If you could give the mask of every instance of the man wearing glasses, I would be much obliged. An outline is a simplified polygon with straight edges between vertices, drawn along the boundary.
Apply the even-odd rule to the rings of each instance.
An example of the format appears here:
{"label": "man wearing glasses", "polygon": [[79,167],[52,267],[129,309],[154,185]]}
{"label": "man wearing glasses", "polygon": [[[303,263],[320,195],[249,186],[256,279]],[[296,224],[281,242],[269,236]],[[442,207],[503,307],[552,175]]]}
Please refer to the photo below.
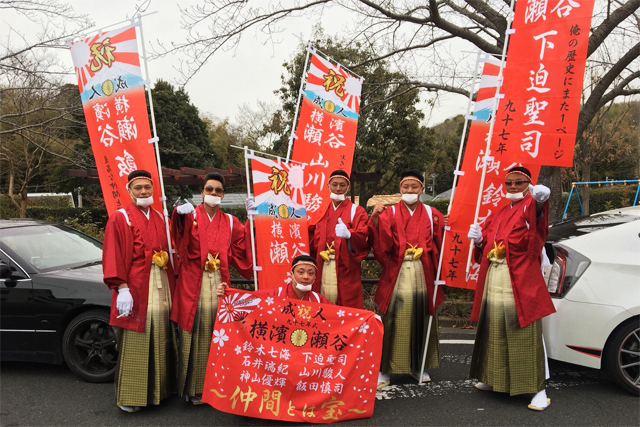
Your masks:
{"label": "man wearing glasses", "polygon": [[476,243],[475,251],[476,261],[481,263],[471,320],[479,321],[476,336],[469,377],[480,380],[474,386],[481,390],[490,390],[512,394],[531,394],[535,395],[527,408],[539,411],[546,409],[550,403],[545,390],[545,381],[548,371],[542,337],[542,318],[555,311],[541,271],[541,255],[548,232],[548,207],[549,189],[542,185],[531,186],[531,173],[525,167],[516,167],[509,170],[505,182],[509,204],[489,216],[481,229],[478,224],[471,224],[468,237]]}
{"label": "man wearing glasses", "polygon": [[172,218],[172,236],[175,242],[179,260],[178,267],[178,278],[171,316],[171,320],[178,324],[178,392],[195,405],[200,404],[207,364],[218,299],[216,289],[219,284],[226,284],[230,282],[229,266],[230,262],[240,274],[249,280],[253,274],[249,239],[249,228],[242,225],[236,217],[223,212],[218,208],[224,196],[224,178],[219,173],[211,173],[205,176],[202,193],[203,203],[194,209],[193,205],[186,203],[175,208]]}

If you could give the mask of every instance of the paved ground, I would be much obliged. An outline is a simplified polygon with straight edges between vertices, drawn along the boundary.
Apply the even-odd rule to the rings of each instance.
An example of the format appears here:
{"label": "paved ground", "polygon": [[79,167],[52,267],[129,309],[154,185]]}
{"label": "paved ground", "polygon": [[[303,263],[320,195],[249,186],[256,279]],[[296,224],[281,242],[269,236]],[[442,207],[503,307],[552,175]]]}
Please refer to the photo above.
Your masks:
{"label": "paved ground", "polygon": [[[391,385],[378,393],[373,419],[346,421],[343,425],[364,426],[456,425],[527,425],[536,426],[549,425],[562,426],[577,425],[640,426],[640,400],[616,387],[605,375],[598,371],[552,361],[550,365],[552,378],[548,382],[548,394],[552,400],[552,407],[541,413],[528,410],[529,396],[510,397],[500,393],[477,391],[466,377],[472,348],[473,330],[441,328],[442,367],[429,373],[435,380],[419,387],[411,377],[393,376]],[[0,426],[100,426],[105,425],[202,426],[274,426],[282,423],[232,415],[220,412],[206,405],[195,407],[182,401],[176,396],[168,399],[160,406],[146,408],[135,414],[125,414],[115,406],[113,384],[91,384],[77,380],[65,366],[4,362],[0,366]]]}

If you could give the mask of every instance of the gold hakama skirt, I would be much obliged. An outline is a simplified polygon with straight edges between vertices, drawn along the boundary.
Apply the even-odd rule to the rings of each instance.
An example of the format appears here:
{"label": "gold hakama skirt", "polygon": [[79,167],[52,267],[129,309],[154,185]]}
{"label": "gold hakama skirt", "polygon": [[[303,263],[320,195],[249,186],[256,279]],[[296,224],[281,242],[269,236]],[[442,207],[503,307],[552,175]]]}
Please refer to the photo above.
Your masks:
{"label": "gold hakama skirt", "polygon": [[538,320],[522,328],[519,324],[508,266],[505,259],[491,258],[491,263],[488,270],[479,318],[469,377],[475,378],[484,383],[493,386],[493,390],[514,395],[539,392],[545,388],[545,358],[542,337],[542,321]]}
{"label": "gold hakama skirt", "polygon": [[336,305],[338,292],[337,287],[337,266],[334,254],[329,254],[329,261],[324,261],[322,273],[321,294]]}
{"label": "gold hakama skirt", "polygon": [[145,330],[143,333],[121,328],[115,328],[119,356],[114,383],[115,387],[117,405],[136,406],[158,405],[162,399],[169,397],[171,391],[173,366],[172,339],[172,334],[169,322],[169,316],[171,308],[171,300],[170,289],[166,271],[152,263],[150,273],[149,292]]}
{"label": "gold hakama skirt", "polygon": [[221,275],[219,270],[213,273],[205,269],[202,276],[200,294],[192,331],[178,329],[178,339],[179,345],[178,356],[178,388],[180,396],[197,396],[202,395],[213,330],[218,304],[218,297],[216,293],[217,285],[221,283]]}
{"label": "gold hakama skirt", "polygon": [[[387,374],[403,374],[420,373],[428,323],[430,317],[428,311],[426,286],[422,264],[419,259],[414,260],[412,255],[406,255],[404,259],[398,275],[387,312],[383,317],[384,330],[381,372]],[[439,368],[439,340],[437,316],[432,321],[425,369]]]}

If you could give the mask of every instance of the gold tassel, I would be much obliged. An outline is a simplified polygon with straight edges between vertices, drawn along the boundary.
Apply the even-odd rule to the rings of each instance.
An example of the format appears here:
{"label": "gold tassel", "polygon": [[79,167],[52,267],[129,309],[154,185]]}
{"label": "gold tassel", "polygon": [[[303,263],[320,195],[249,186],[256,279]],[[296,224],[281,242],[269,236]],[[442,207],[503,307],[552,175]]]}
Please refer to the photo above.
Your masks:
{"label": "gold tassel", "polygon": [[154,263],[159,267],[165,270],[167,269],[167,265],[169,260],[168,254],[167,252],[163,250],[158,251],[154,251],[152,258],[153,263]]}
{"label": "gold tassel", "polygon": [[332,245],[326,244],[326,248],[328,248],[324,251],[321,251],[320,254],[321,258],[326,262],[329,262],[331,254],[335,254],[334,243],[333,241],[331,244]]}
{"label": "gold tassel", "polygon": [[503,243],[502,240],[498,245],[494,240],[494,248],[487,254],[487,258],[490,259],[494,257],[499,260],[501,260],[505,258],[506,254],[506,248]]}
{"label": "gold tassel", "polygon": [[220,260],[217,258],[219,257],[219,253],[216,254],[214,258],[211,254],[212,253],[208,253],[207,258],[208,259],[205,264],[205,267],[209,272],[214,273],[219,270]]}
{"label": "gold tassel", "polygon": [[404,254],[405,258],[408,255],[412,255],[414,261],[415,260],[419,258],[420,258],[423,253],[423,249],[418,247],[418,243],[414,246],[407,242],[407,244],[411,247],[406,249]]}

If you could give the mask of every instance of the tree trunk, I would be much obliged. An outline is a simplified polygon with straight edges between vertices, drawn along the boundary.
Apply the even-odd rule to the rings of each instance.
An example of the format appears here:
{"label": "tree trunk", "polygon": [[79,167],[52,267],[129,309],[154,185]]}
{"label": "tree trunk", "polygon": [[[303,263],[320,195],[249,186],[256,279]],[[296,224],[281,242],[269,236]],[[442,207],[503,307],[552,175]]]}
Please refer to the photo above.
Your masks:
{"label": "tree trunk", "polygon": [[[580,195],[585,216],[586,215],[590,215],[590,210],[589,201],[590,189],[588,185],[584,185],[577,188]],[[591,164],[585,162],[580,165],[581,166],[580,177],[583,182],[589,182],[591,178]]]}
{"label": "tree trunk", "polygon": [[540,172],[537,183],[547,186],[550,189],[551,193],[549,201],[550,202],[549,209],[549,222],[561,219],[563,211],[562,192],[561,171],[560,167],[542,166]]}

